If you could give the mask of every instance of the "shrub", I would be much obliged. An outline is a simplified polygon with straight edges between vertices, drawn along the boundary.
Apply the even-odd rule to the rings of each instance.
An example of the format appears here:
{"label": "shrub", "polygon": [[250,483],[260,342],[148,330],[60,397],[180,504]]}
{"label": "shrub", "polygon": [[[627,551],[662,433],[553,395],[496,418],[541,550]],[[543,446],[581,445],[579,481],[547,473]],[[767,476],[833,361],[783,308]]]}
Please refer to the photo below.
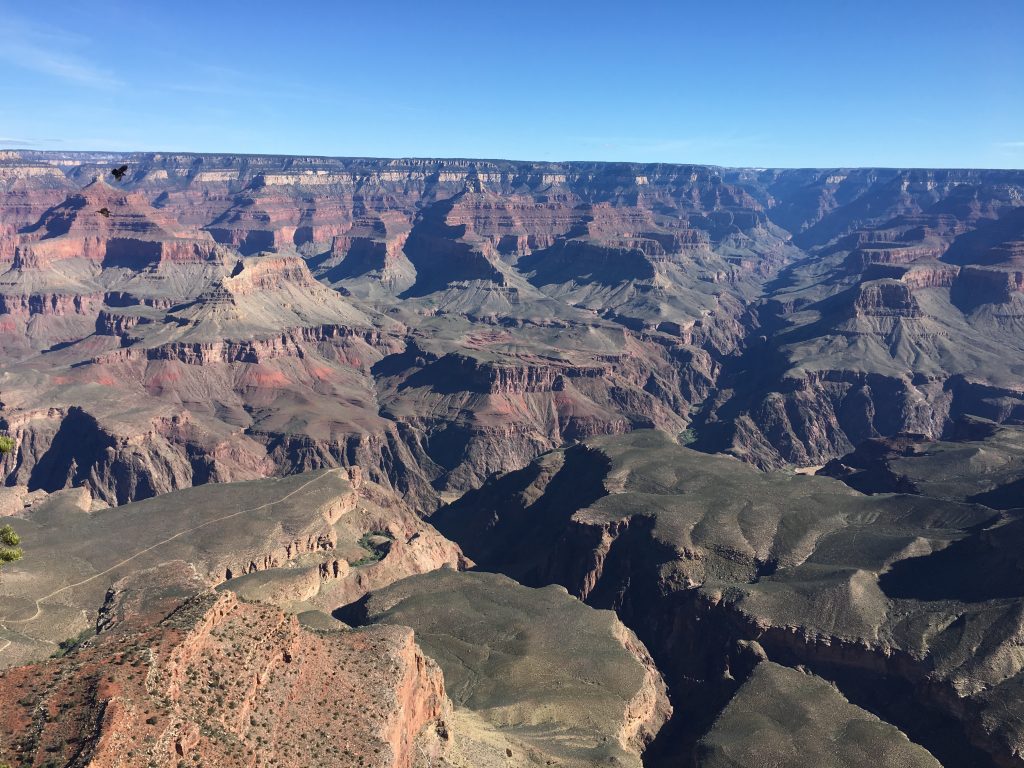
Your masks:
{"label": "shrub", "polygon": [[20,545],[20,537],[9,524],[0,527],[0,567],[7,563],[13,562],[22,559],[23,551]]}
{"label": "shrub", "polygon": [[[368,554],[357,560],[348,562],[350,566],[357,567],[379,562],[389,553],[394,537],[386,531],[375,530],[363,535],[357,542]],[[377,541],[381,538],[387,541]]]}

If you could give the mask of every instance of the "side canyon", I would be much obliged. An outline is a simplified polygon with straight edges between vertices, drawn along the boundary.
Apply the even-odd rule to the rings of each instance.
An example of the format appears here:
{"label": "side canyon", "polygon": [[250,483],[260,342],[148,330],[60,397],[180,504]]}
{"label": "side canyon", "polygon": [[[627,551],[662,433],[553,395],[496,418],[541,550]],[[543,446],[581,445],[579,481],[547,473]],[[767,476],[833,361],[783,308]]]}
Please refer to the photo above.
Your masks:
{"label": "side canyon", "polygon": [[1015,545],[1024,514],[1024,171],[857,169],[779,170],[667,165],[0,150],[0,429],[14,444],[0,459],[0,518],[22,533],[26,556],[0,577],[0,730],[0,761],[13,765],[466,766],[1024,766],[1024,571]]}

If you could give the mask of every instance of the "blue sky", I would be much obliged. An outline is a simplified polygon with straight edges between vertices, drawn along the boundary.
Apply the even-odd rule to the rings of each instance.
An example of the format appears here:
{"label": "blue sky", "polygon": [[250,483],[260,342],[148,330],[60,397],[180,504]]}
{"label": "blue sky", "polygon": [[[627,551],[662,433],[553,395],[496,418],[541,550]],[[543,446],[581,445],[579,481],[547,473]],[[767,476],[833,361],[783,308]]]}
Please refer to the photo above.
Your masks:
{"label": "blue sky", "polygon": [[1019,0],[773,0],[622,2],[451,0],[269,3],[214,0],[199,2],[0,0],[0,146],[51,149],[160,150],[382,156],[481,157],[550,160],[586,159],[708,163],[736,166],[835,166],[1024,167],[1024,3]]}

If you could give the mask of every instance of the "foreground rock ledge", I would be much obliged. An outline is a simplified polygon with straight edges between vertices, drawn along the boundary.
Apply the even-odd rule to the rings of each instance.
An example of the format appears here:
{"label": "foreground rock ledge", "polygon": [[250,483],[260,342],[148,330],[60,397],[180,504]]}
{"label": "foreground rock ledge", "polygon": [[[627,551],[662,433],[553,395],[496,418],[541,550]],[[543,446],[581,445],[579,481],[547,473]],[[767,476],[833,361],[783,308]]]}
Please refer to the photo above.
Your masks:
{"label": "foreground rock ledge", "polygon": [[[267,605],[241,603],[232,593],[206,593],[172,606],[177,599],[168,594],[135,595],[130,620],[118,624],[65,657],[7,671],[0,675],[0,696],[5,703],[0,721],[0,761],[16,765],[87,765],[97,768],[204,766],[373,766],[403,768],[440,759],[446,747],[444,722],[450,710],[439,668],[419,651],[409,628],[374,627],[358,631],[318,631],[302,627],[296,618]],[[141,604],[149,607],[149,613],[134,612]],[[170,607],[170,614],[160,622],[159,614]]]}
{"label": "foreground rock ledge", "polygon": [[560,586],[530,589],[498,574],[442,570],[405,579],[370,595],[360,609],[362,621],[411,626],[424,650],[442,666],[453,702],[471,711],[517,744],[538,764],[641,766],[640,754],[667,721],[671,712],[664,683],[645,647],[610,611],[596,610],[568,595]]}

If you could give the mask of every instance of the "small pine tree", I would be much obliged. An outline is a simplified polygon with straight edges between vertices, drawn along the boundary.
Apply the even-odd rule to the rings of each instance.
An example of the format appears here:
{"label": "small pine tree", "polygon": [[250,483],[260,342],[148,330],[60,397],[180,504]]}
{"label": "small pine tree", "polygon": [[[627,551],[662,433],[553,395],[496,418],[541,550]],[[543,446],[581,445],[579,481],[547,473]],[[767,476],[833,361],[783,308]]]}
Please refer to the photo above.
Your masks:
{"label": "small pine tree", "polygon": [[22,559],[23,551],[20,545],[20,537],[9,524],[0,527],[0,567],[8,563]]}
{"label": "small pine tree", "polygon": [[[0,567],[8,563],[20,560],[23,554],[20,544],[20,538],[10,525],[4,525],[0,530]],[[14,449],[15,443],[13,439],[5,435],[0,435],[0,457],[4,456]]]}

